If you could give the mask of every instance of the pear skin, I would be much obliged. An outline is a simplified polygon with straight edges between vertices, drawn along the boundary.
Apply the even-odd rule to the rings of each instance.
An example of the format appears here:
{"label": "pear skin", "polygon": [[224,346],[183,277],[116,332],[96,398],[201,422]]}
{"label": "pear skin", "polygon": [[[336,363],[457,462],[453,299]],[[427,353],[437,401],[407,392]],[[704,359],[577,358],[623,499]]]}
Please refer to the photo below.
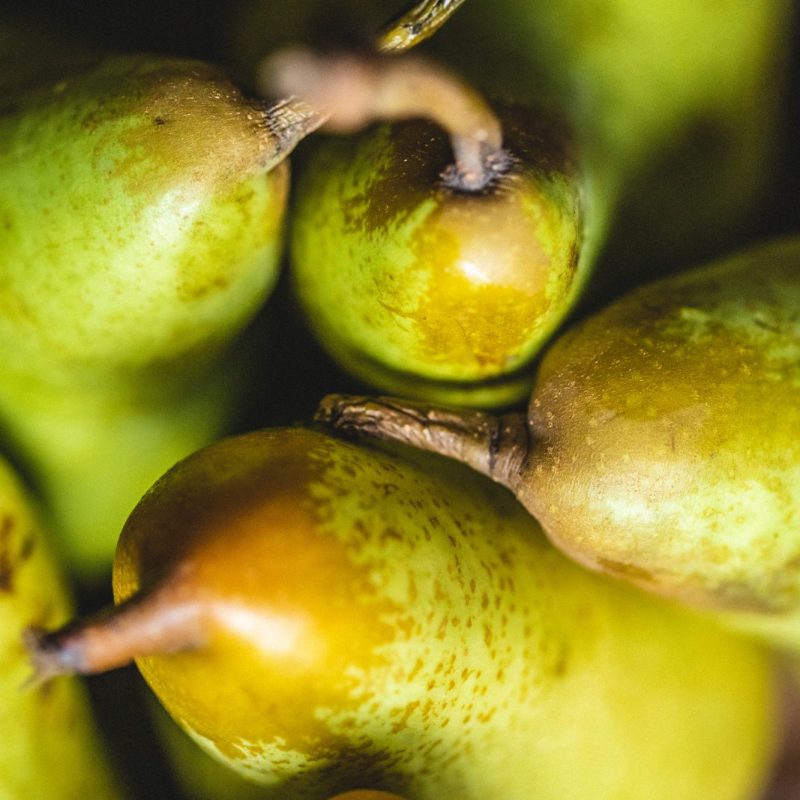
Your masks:
{"label": "pear skin", "polygon": [[800,331],[796,311],[800,298],[800,241],[790,239],[758,247],[709,266],[639,288],[572,330],[553,346],[542,363],[529,408],[530,461],[519,484],[518,497],[532,510],[557,544],[589,565],[691,603],[775,615],[797,613],[800,594],[800,439]]}
{"label": "pear skin", "polygon": [[57,625],[67,620],[74,611],[63,578],[57,568],[38,514],[25,490],[4,458],[0,462],[0,729],[4,732],[0,756],[0,796],[13,800],[28,798],[47,798],[51,800],[74,800],[79,797],[117,799],[123,796],[112,774],[90,711],[89,700],[82,686],[73,678],[61,679],[46,685],[30,683],[31,666],[21,638],[26,628]]}
{"label": "pear skin", "polygon": [[[563,190],[559,197],[547,179],[531,190],[501,186],[499,203],[465,197],[459,202],[444,199],[437,177],[447,163],[445,155],[427,168],[427,194],[419,194],[417,172],[420,157],[426,161],[436,134],[422,128],[414,141],[399,147],[402,132],[368,131],[357,143],[323,144],[298,186],[291,247],[296,289],[319,341],[343,368],[380,392],[462,406],[505,407],[521,402],[531,387],[525,369],[583,296],[587,278],[602,296],[722,248],[722,243],[739,242],[772,180],[779,150],[780,110],[792,10],[789,2],[680,3],[660,7],[658,15],[645,3],[620,0],[531,3],[519,0],[466,3],[432,41],[432,48],[486,92],[551,108],[566,122],[574,164],[567,176],[555,174]],[[409,23],[414,34],[427,35],[457,3],[420,3]],[[538,142],[544,162],[552,166],[547,142]],[[580,215],[572,216],[573,198],[580,197]],[[707,47],[709,40],[726,41],[725,48]]]}
{"label": "pear skin", "polygon": [[172,716],[209,752],[266,787],[266,797],[320,798],[365,786],[421,800],[448,797],[558,800],[590,797],[600,800],[747,798],[758,790],[772,757],[775,726],[772,668],[763,650],[693,615],[579,568],[552,548],[530,515],[505,490],[455,464],[409,453],[410,460],[343,442],[312,430],[278,428],[221,441],[184,460],[159,481],[131,514],[120,540],[114,571],[116,610],[37,638],[32,653],[42,678],[64,671],[89,672],[111,668],[136,657],[141,672]]}
{"label": "pear skin", "polygon": [[226,365],[233,340],[264,302],[277,279],[288,178],[286,156],[296,141],[315,124],[313,115],[294,103],[268,105],[245,97],[220,69],[199,62],[137,55],[88,56],[48,65],[48,71],[5,91],[8,110],[0,119],[0,347],[4,354],[0,386],[0,426],[38,480],[62,537],[62,547],[77,571],[95,573],[109,567],[118,527],[141,494],[170,464],[218,435],[232,415],[234,374]]}

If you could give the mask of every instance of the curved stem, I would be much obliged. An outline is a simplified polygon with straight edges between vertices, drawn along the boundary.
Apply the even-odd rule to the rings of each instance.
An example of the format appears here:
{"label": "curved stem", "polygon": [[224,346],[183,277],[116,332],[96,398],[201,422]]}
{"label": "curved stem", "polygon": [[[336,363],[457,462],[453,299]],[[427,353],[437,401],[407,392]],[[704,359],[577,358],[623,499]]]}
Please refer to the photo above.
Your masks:
{"label": "curved stem", "polygon": [[494,112],[478,93],[448,71],[428,60],[411,56],[383,59],[352,54],[322,55],[303,49],[289,49],[268,58],[259,69],[259,87],[264,94],[301,97],[326,116],[325,126],[329,131],[344,133],[359,129],[375,121],[425,117],[440,126],[450,137],[455,163],[455,176],[448,179],[449,184],[465,191],[480,191],[488,185],[507,161],[502,145],[502,128]]}
{"label": "curved stem", "polygon": [[500,416],[478,411],[439,408],[421,403],[393,398],[373,398],[332,394],[322,399],[314,419],[340,431],[403,444],[451,458],[467,465],[515,492],[528,455],[529,437],[525,413],[513,413]]}
{"label": "curved stem", "polygon": [[177,585],[167,584],[162,589],[135,595],[123,603],[95,617],[69,624],[50,633],[28,628],[23,637],[34,668],[33,683],[40,683],[58,675],[71,674],[95,674],[126,665],[136,658],[157,653],[175,652],[200,647],[204,640],[204,608],[196,599],[183,593]]}
{"label": "curved stem", "polygon": [[464,0],[421,0],[410,9],[386,26],[377,39],[376,46],[379,51],[385,53],[398,53],[410,49],[434,34],[464,2]]}

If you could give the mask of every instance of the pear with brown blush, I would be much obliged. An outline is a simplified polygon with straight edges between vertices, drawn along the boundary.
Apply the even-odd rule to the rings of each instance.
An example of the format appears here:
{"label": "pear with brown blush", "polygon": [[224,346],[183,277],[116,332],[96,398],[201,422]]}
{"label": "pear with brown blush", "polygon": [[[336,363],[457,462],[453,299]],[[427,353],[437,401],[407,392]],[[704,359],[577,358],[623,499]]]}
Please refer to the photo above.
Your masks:
{"label": "pear with brown blush", "polygon": [[41,679],[63,672],[97,672],[134,660],[170,714],[205,750],[265,787],[265,797],[323,800],[336,793],[367,786],[418,800],[503,798],[517,800],[591,797],[595,800],[744,800],[755,796],[770,765],[776,729],[771,663],[761,649],[692,614],[581,569],[557,552],[510,493],[457,464],[409,451],[408,458],[357,446],[313,430],[278,428],[214,443],[175,466],[143,498],[124,527],[114,567],[115,609],[34,638],[31,651]]}

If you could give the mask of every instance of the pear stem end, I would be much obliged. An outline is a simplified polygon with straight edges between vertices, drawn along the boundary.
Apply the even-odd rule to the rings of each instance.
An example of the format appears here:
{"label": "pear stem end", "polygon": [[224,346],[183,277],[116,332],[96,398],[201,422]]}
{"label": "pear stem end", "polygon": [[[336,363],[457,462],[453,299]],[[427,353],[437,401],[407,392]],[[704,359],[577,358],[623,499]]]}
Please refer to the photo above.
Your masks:
{"label": "pear stem end", "polygon": [[34,672],[30,683],[39,684],[59,675],[79,674],[86,675],[99,673],[125,666],[140,657],[184,651],[201,647],[205,641],[207,617],[204,606],[179,586],[168,583],[153,591],[134,595],[119,605],[87,619],[74,621],[55,631],[47,632],[32,628],[23,633],[23,642],[29,654]]}
{"label": "pear stem end", "polygon": [[324,127],[333,133],[350,133],[375,122],[417,118],[428,119],[442,128],[450,137],[455,163],[445,174],[445,183],[451,188],[466,192],[482,191],[492,184],[511,161],[502,146],[502,128],[495,113],[479,94],[453,74],[434,62],[415,56],[384,58],[350,53],[325,55],[301,48],[292,48],[278,52],[261,63],[258,80],[259,88],[265,95],[291,96],[304,99],[325,118]]}
{"label": "pear stem end", "polygon": [[522,412],[497,416],[486,412],[438,407],[397,398],[379,397],[374,398],[333,394],[322,399],[314,420],[343,433],[403,444],[451,458],[462,463],[516,492],[530,450],[526,416]]}

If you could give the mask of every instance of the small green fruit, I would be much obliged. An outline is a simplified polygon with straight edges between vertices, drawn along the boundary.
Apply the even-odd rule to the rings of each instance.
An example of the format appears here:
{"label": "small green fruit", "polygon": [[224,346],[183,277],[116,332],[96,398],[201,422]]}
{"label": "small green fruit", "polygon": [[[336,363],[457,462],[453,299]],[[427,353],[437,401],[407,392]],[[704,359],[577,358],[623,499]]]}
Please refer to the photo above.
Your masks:
{"label": "small green fruit", "polygon": [[579,258],[584,222],[570,141],[563,127],[530,109],[513,108],[500,115],[509,162],[499,168],[489,186],[481,192],[466,192],[450,186],[441,177],[453,159],[446,136],[428,123],[412,122],[385,125],[349,139],[330,140],[317,149],[301,174],[292,221],[291,254],[293,283],[310,324],[325,347],[360,378],[393,391],[477,404],[511,402],[530,388],[525,379],[509,379],[529,362],[571,307],[584,281],[588,260]]}

